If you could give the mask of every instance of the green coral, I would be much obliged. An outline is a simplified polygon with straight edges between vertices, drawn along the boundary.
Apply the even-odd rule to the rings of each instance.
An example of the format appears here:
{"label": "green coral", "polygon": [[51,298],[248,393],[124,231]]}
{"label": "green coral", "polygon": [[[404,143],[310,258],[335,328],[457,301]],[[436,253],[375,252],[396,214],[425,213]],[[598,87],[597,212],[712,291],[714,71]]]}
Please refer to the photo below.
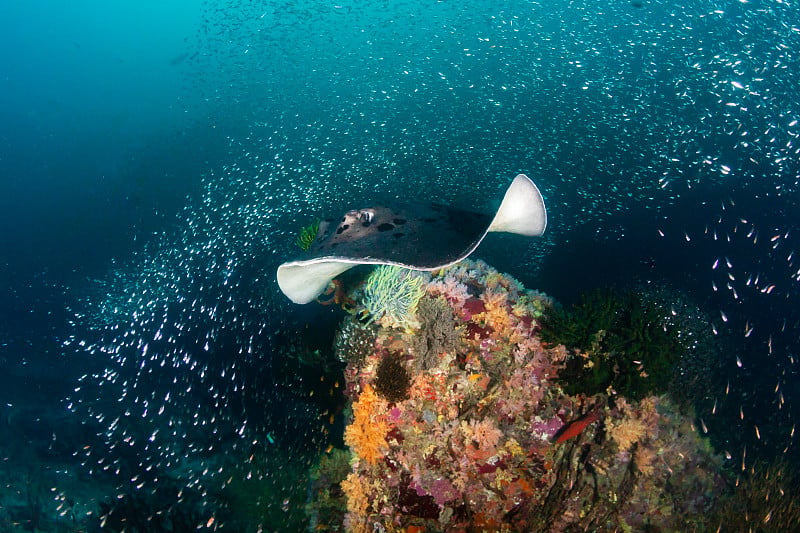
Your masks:
{"label": "green coral", "polygon": [[319,220],[317,220],[312,223],[302,228],[301,229],[296,241],[297,246],[306,251],[310,248],[317,236],[319,231]]}
{"label": "green coral", "polygon": [[370,324],[375,321],[381,321],[385,326],[412,329],[418,326],[415,316],[419,300],[425,293],[425,281],[421,274],[408,269],[392,265],[381,265],[374,270],[365,281],[362,303],[365,309],[361,312],[363,317],[368,318],[367,323]]}
{"label": "green coral", "polygon": [[667,391],[675,365],[685,350],[679,338],[677,330],[666,323],[659,308],[632,291],[618,292],[608,289],[602,289],[583,296],[580,302],[571,309],[555,306],[546,313],[542,325],[542,337],[545,342],[564,345],[576,351],[560,374],[566,391],[571,394],[584,393],[593,394],[605,391],[609,386],[622,395],[637,399]]}

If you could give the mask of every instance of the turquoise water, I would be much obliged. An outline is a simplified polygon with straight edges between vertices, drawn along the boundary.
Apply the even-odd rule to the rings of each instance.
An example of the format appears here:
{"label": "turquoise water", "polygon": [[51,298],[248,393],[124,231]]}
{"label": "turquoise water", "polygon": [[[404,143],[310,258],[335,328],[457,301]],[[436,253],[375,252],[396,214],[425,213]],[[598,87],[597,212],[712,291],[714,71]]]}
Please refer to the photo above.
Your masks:
{"label": "turquoise water", "polygon": [[[341,370],[329,350],[339,315],[327,308],[294,306],[280,294],[273,276],[278,264],[294,256],[296,231],[311,220],[382,199],[434,199],[491,210],[514,175],[524,171],[538,184],[547,202],[550,226],[541,240],[492,235],[477,255],[530,286],[570,303],[583,291],[609,284],[668,285],[705,312],[707,327],[723,348],[709,389],[695,413],[733,469],[749,470],[757,459],[798,461],[794,437],[798,342],[798,176],[800,8],[793,2],[573,2],[233,3],[131,2],[109,6],[85,0],[66,7],[40,2],[0,6],[2,73],[0,81],[0,352],[5,372],[3,432],[12,480],[31,471],[27,489],[3,495],[3,524],[48,529],[94,524],[100,502],[146,515],[159,500],[186,502],[175,523],[239,524],[255,504],[241,494],[260,494],[266,529],[299,527],[305,494],[296,484],[318,450],[340,442],[340,396],[330,394]],[[55,512],[54,494],[73,501],[73,522]]]}

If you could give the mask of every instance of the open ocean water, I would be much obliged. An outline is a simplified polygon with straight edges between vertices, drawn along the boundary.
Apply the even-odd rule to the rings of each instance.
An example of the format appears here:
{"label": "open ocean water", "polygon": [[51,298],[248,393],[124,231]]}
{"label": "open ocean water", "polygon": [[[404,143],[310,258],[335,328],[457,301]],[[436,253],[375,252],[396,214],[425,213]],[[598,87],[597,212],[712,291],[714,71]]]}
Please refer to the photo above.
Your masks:
{"label": "open ocean water", "polygon": [[[297,231],[317,216],[335,215],[379,198],[434,199],[491,210],[514,175],[524,172],[538,184],[548,205],[549,225],[543,238],[491,235],[476,256],[566,304],[592,289],[609,285],[654,287],[674,295],[676,313],[688,306],[703,311],[693,318],[716,344],[717,357],[702,373],[705,389],[693,399],[695,423],[738,480],[773,471],[796,476],[800,346],[800,2],[788,0],[609,1],[409,1],[51,2],[35,0],[0,4],[0,531],[298,531],[306,528],[307,472],[322,450],[342,442],[341,370],[329,347],[340,315],[325,307],[292,305],[275,284],[276,266],[294,256]],[[771,515],[744,516],[740,530],[772,530]]]}

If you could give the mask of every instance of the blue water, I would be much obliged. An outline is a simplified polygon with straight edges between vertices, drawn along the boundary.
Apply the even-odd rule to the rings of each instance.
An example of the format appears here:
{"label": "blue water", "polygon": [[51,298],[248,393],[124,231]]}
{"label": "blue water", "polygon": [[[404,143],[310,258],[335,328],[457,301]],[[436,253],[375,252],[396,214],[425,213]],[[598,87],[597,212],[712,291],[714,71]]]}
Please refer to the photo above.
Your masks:
{"label": "blue water", "polygon": [[[327,356],[337,317],[330,309],[292,306],[273,281],[276,265],[293,256],[296,231],[311,220],[381,198],[432,198],[491,210],[514,175],[523,171],[535,180],[547,200],[550,227],[542,240],[493,235],[478,255],[531,286],[569,303],[583,291],[607,284],[669,284],[701,307],[722,347],[710,389],[696,412],[733,469],[780,457],[797,467],[794,439],[798,390],[798,178],[800,6],[788,1],[610,2],[414,2],[375,4],[356,2],[83,2],[60,6],[49,2],[6,3],[0,6],[0,337],[3,456],[9,467],[0,497],[0,526],[11,528],[95,527],[101,503],[123,502],[131,515],[185,488],[185,510],[175,523],[237,526],[257,506],[267,529],[300,527],[305,493],[295,485],[317,452],[340,439],[340,422],[327,423],[340,406],[330,392],[340,370]],[[72,502],[65,516],[56,511],[59,495]],[[257,505],[241,495],[257,493]]]}

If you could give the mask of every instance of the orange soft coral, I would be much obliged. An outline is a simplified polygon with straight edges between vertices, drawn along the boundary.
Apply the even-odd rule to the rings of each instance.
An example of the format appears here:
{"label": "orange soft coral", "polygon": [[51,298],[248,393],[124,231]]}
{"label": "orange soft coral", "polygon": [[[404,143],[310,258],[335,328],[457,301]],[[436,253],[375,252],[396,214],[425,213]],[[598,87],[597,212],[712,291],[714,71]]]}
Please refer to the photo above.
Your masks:
{"label": "orange soft coral", "polygon": [[508,299],[508,293],[502,290],[498,290],[495,292],[486,291],[481,297],[486,309],[485,311],[474,316],[473,318],[484,323],[492,328],[496,331],[506,335],[510,332],[512,326],[510,309]]}
{"label": "orange soft coral", "polygon": [[363,459],[370,464],[375,464],[384,455],[387,445],[385,438],[389,428],[385,416],[387,406],[386,401],[378,397],[371,385],[366,384],[357,401],[353,403],[353,412],[354,420],[345,430],[344,438],[346,443],[358,457]]}
{"label": "orange soft coral", "polygon": [[372,496],[372,490],[371,483],[367,480],[354,473],[350,473],[346,479],[341,482],[340,486],[346,497],[347,505],[347,513],[346,523],[348,531],[354,532],[367,532],[372,530],[368,526],[368,517],[369,503]]}

